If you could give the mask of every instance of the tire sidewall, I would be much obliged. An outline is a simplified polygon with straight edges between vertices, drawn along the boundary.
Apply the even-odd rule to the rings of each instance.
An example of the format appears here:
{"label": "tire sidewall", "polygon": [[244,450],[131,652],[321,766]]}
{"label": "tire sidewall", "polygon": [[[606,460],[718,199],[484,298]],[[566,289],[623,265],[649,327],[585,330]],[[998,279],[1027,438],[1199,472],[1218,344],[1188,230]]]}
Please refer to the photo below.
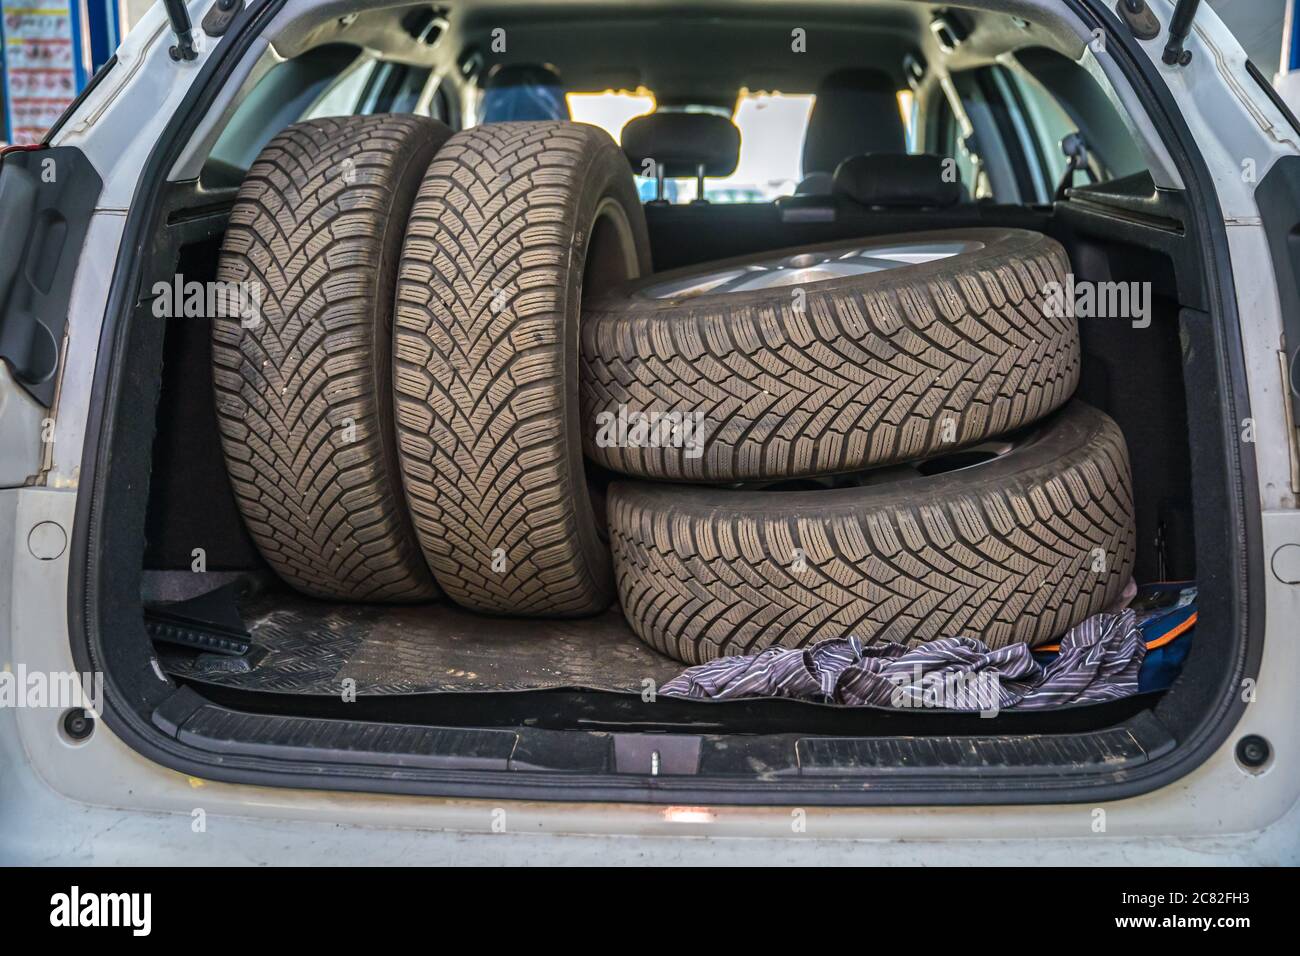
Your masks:
{"label": "tire sidewall", "polygon": [[603,514],[598,517],[586,477],[583,447],[584,425],[579,383],[584,277],[598,220],[602,216],[621,217],[624,241],[632,245],[625,250],[631,282],[645,281],[651,271],[648,234],[644,214],[631,172],[623,153],[603,132],[592,131],[588,167],[579,171],[576,181],[580,183],[573,210],[573,237],[567,269],[564,308],[564,373],[563,390],[564,416],[567,430],[566,457],[580,546],[601,593],[614,597],[613,573],[607,545],[599,532],[605,523]]}

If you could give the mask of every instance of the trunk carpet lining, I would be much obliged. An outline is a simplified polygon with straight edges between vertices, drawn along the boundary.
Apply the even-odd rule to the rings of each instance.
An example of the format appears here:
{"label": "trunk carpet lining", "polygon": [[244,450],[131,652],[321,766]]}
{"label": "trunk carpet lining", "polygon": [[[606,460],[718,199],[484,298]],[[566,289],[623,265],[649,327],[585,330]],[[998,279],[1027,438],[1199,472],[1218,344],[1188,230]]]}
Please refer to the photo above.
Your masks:
{"label": "trunk carpet lining", "polygon": [[220,658],[161,643],[156,645],[163,669],[173,676],[240,689],[339,696],[350,678],[358,695],[386,695],[437,692],[481,692],[571,688],[642,693],[646,679],[658,687],[678,674],[685,666],[647,647],[635,637],[616,608],[590,619],[550,620],[487,617],[445,603],[411,606],[389,606],[330,603],[281,592],[253,597],[241,606],[244,622],[261,654],[251,669],[243,672],[227,669],[234,658]]}

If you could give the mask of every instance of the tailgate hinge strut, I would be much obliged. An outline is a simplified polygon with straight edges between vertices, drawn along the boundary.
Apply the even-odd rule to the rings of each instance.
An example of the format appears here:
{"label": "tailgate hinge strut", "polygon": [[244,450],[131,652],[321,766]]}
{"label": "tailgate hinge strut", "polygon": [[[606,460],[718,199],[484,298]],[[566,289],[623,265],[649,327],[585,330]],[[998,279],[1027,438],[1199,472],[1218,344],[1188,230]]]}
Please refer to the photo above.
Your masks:
{"label": "tailgate hinge strut", "polygon": [[1190,34],[1201,0],[1178,0],[1169,28],[1169,38],[1163,54],[1163,62],[1168,65],[1187,66],[1192,58],[1192,53],[1184,48],[1185,41]]}
{"label": "tailgate hinge strut", "polygon": [[177,43],[169,48],[171,59],[179,61],[190,61],[196,59],[197,55],[192,36],[192,24],[184,0],[162,0],[172,29],[177,39]]}

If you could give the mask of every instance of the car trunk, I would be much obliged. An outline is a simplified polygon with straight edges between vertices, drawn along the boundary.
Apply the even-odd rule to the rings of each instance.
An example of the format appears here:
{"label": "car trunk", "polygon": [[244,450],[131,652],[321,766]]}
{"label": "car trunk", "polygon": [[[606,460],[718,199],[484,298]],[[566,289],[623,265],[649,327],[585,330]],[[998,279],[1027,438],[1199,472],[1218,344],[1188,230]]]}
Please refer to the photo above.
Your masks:
{"label": "car trunk", "polygon": [[[136,614],[144,607],[159,664],[182,690],[158,707],[152,722],[218,751],[269,756],[298,764],[329,754],[395,773],[404,766],[556,772],[578,787],[577,773],[615,781],[613,793],[667,799],[693,782],[727,780],[739,800],[762,801],[766,783],[803,791],[812,780],[827,799],[852,800],[864,774],[884,776],[884,794],[926,781],[970,778],[948,791],[950,800],[1024,799],[1024,778],[1048,779],[1064,798],[1100,775],[1137,771],[1177,745],[1180,731],[1196,725],[1223,669],[1231,627],[1201,624],[1187,669],[1174,689],[1109,703],[985,717],[940,711],[894,711],[762,699],[725,702],[674,700],[654,692],[684,666],[639,642],[616,607],[592,618],[558,621],[487,617],[443,603],[403,606],[336,603],[303,597],[282,584],[260,559],[236,510],[221,457],[210,386],[210,328],[206,319],[165,322],[152,371],[157,375],[156,420],[148,446],[148,506],[139,528]],[[1189,414],[1208,414],[1194,347],[1213,340],[1187,266],[1193,255],[1175,196],[1160,199],[1161,216],[1131,217],[1122,198],[1084,190],[1055,209],[985,206],[970,210],[971,224],[1043,230],[1065,244],[1079,281],[1153,281],[1151,328],[1116,319],[1081,321],[1083,369],[1078,396],[1114,417],[1125,435],[1132,459],[1138,535],[1137,581],[1205,580],[1201,532],[1212,512],[1197,508]],[[650,207],[649,222],[656,267],[676,266],[746,252],[838,238],[935,228],[934,215],[842,210],[825,222],[792,222],[776,207]],[[161,244],[157,274],[201,281],[214,278],[226,203],[192,209],[193,193],[183,187],[173,194],[167,243]],[[444,734],[439,743],[403,738],[420,728]],[[1220,602],[1203,588],[1202,600],[1210,609]],[[589,779],[586,793],[603,792]]]}
{"label": "car trunk", "polygon": [[[491,617],[444,602],[408,605],[342,603],[304,597],[280,581],[258,554],[235,504],[220,443],[212,384],[210,319],[155,317],[149,292],[158,282],[212,282],[235,191],[231,182],[170,181],[134,204],[109,313],[82,474],[95,476],[91,492],[80,495],[71,607],[77,659],[108,677],[113,727],[145,755],[196,776],[259,784],[499,798],[817,805],[1034,803],[1102,800],[1142,793],[1178,778],[1205,759],[1240,706],[1237,682],[1259,650],[1248,646],[1244,612],[1252,466],[1236,445],[1244,396],[1222,226],[1207,219],[1209,178],[1196,155],[1180,155],[1187,192],[1157,189],[1147,174],[1080,189],[1050,206],[969,202],[944,210],[899,212],[810,197],[741,205],[648,205],[646,213],[655,271],[751,253],[835,240],[969,226],[1045,232],[1066,249],[1076,281],[1151,283],[1150,325],[1118,317],[1080,320],[1081,374],[1076,396],[1115,419],[1129,448],[1136,519],[1136,582],[1196,581],[1200,616],[1188,659],[1172,688],[1104,703],[985,715],[932,708],[881,709],[775,699],[687,700],[657,693],[684,666],[638,640],[617,605],[596,616],[566,621]],[[199,100],[151,160],[144,182],[162,183],[207,102]],[[609,478],[590,468],[594,488]]]}

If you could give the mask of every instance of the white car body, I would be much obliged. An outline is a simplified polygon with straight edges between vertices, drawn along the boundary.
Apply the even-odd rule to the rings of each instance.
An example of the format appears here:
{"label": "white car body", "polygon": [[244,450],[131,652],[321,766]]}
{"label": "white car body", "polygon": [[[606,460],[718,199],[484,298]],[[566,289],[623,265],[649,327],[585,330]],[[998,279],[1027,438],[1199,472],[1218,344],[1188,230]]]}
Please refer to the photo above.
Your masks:
{"label": "white car body", "polygon": [[[1214,173],[1221,220],[1227,228],[1256,444],[1264,551],[1251,556],[1263,569],[1266,634],[1260,676],[1243,719],[1213,756],[1179,781],[1144,795],[1104,804],[843,809],[790,807],[671,807],[631,804],[516,802],[279,789],[207,781],[165,768],[140,755],[102,724],[85,743],[61,733],[61,710],[35,707],[0,707],[0,860],[9,863],[557,863],[590,862],[1020,864],[1275,864],[1300,862],[1300,640],[1299,512],[1293,480],[1294,430],[1288,428],[1286,387],[1280,371],[1281,305],[1254,187],[1280,157],[1300,153],[1300,138],[1274,106],[1246,84],[1245,53],[1209,7],[1201,9],[1188,45],[1195,58],[1185,69],[1161,64],[1163,37],[1143,44]],[[173,37],[161,5],[155,5],[123,42],[116,67],[56,136],[53,144],[80,146],[105,180],[76,274],[51,441],[41,442],[41,412],[7,380],[0,382],[0,459],[36,465],[26,483],[0,489],[0,666],[53,673],[77,670],[69,646],[67,589],[74,515],[102,321],[127,217],[151,151],[214,47],[210,39],[191,63],[167,55]],[[1234,754],[1237,740],[1258,733],[1277,748],[1263,770],[1245,769]],[[1023,15],[1070,24],[1087,43],[1089,32],[1055,1],[1021,0]],[[1140,116],[1140,99],[1101,48],[1087,54]],[[1143,143],[1158,181],[1177,186],[1177,174],[1151,128]],[[52,521],[67,542],[61,549],[33,545],[33,528]],[[285,24],[309,8],[347,6],[318,0],[289,0],[276,21]],[[202,126],[172,176],[202,152]],[[189,13],[197,25],[211,2],[192,0]],[[1166,23],[1173,9],[1170,0],[1151,2]]]}

